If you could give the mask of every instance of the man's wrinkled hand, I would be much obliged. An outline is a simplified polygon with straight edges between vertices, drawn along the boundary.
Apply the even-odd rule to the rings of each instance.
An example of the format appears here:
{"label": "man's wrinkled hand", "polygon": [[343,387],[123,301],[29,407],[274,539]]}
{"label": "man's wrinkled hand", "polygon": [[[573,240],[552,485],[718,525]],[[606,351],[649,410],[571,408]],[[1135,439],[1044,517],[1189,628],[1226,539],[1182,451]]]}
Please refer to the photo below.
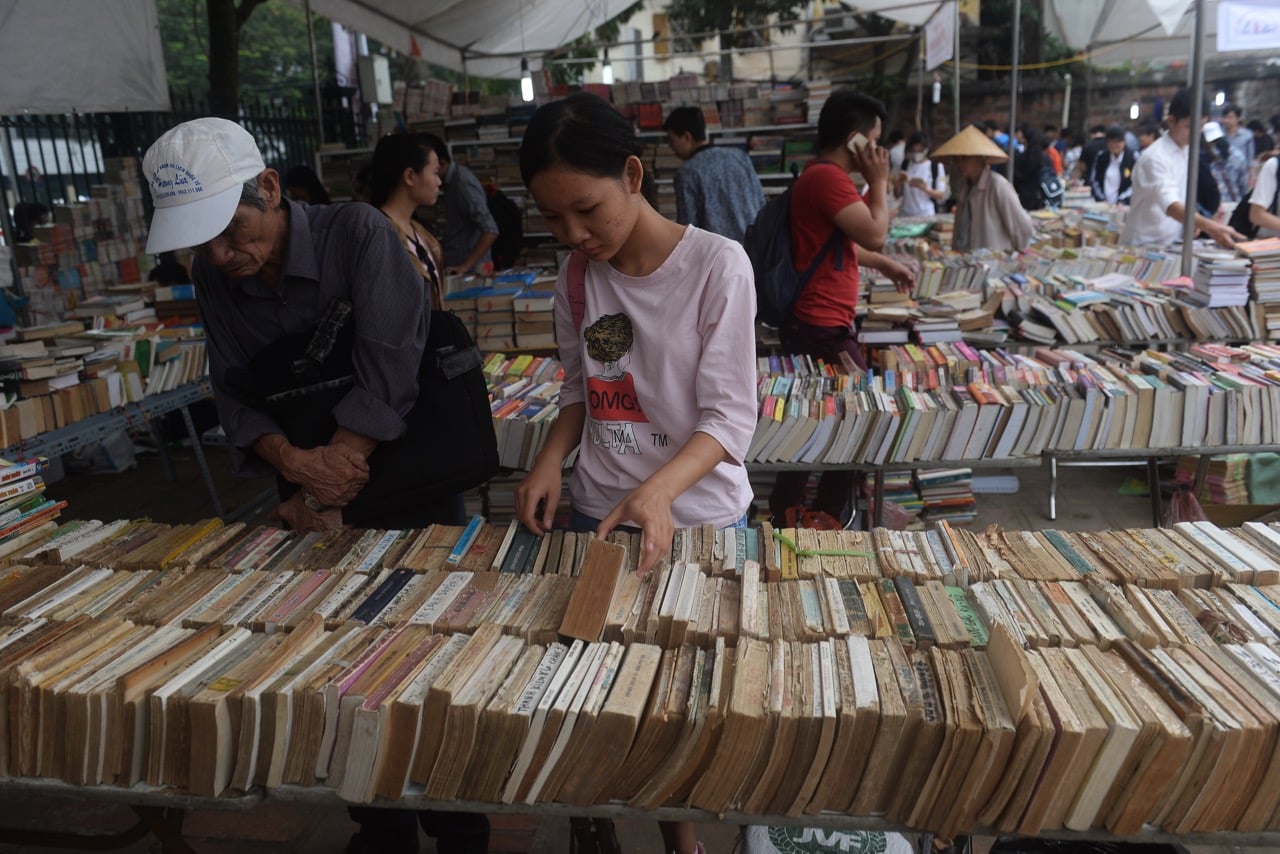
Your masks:
{"label": "man's wrinkled hand", "polygon": [[341,510],[337,508],[327,508],[317,512],[306,507],[304,503],[304,493],[299,491],[278,506],[273,514],[274,518],[281,520],[291,530],[302,532],[322,531],[343,528]]}
{"label": "man's wrinkled hand", "polygon": [[287,480],[301,486],[326,507],[339,508],[349,503],[369,481],[369,468],[366,459],[358,452],[342,444],[320,446],[309,450],[294,449],[287,456],[284,474]]}

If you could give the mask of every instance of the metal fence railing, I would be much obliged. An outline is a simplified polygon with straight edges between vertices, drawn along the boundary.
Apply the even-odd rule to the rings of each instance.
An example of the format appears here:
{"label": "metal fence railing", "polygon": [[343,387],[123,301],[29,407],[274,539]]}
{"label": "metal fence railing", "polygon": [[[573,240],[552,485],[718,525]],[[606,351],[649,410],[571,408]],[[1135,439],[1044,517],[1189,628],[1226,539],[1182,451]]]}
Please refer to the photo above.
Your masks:
{"label": "metal fence railing", "polygon": [[[89,196],[89,187],[104,180],[104,159],[114,157],[141,157],[158,135],[180,122],[210,114],[207,104],[192,98],[173,95],[171,112],[0,116],[0,182],[6,203],[0,206],[6,242],[12,242],[13,226],[8,213],[22,203],[33,203],[47,207]],[[266,163],[284,172],[292,165],[313,163],[317,140],[314,107],[307,105],[285,105],[249,100],[242,103],[240,122],[256,137]]]}

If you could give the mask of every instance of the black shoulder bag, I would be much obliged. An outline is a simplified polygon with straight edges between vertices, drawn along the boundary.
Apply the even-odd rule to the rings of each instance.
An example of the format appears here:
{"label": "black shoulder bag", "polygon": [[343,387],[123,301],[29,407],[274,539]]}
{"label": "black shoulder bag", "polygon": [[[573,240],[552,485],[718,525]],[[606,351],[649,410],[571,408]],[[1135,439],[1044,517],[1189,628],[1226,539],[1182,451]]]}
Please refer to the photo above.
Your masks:
{"label": "black shoulder bag", "polygon": [[[443,499],[486,482],[498,470],[498,453],[480,354],[463,323],[452,312],[432,310],[426,344],[418,373],[419,397],[406,418],[407,432],[397,440],[380,443],[369,457],[370,480],[343,510],[343,522],[354,526],[377,527],[380,515],[403,511],[414,503]],[[227,386],[247,404],[271,416],[294,446],[309,449],[328,443],[338,426],[331,411],[355,383],[352,355],[355,340],[350,303],[334,299],[314,332],[286,336],[262,348],[244,370],[228,371]],[[282,500],[300,487],[277,477]]]}

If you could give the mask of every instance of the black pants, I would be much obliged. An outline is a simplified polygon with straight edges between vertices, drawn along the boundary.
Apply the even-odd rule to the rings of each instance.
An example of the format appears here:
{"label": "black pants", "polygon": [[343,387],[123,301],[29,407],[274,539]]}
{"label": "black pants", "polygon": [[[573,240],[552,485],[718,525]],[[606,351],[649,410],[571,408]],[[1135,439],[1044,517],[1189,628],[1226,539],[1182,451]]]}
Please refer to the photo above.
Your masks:
{"label": "black pants", "polygon": [[[840,353],[846,353],[859,367],[866,368],[862,352],[849,329],[811,326],[791,319],[778,331],[783,351],[788,354],[805,355],[822,359],[828,364],[841,365]],[[855,475],[848,471],[829,470],[821,474],[813,509],[824,511],[838,519],[844,520],[844,508],[850,499]],[[787,471],[779,473],[769,500],[770,511],[779,525],[787,508],[804,504],[804,488],[810,472]]]}
{"label": "black pants", "polygon": [[424,833],[436,840],[436,849],[439,854],[487,854],[490,831],[488,817],[479,813],[445,812],[423,810],[389,809],[351,805],[348,809],[351,818],[359,824],[363,851],[372,854],[406,854],[419,851],[417,830],[420,823]]}

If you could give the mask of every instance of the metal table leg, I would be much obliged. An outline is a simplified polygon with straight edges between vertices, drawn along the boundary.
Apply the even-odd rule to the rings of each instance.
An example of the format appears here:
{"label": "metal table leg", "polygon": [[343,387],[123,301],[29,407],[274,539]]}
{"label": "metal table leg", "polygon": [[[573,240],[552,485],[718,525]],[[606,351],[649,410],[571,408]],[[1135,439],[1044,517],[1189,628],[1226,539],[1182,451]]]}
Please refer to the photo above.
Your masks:
{"label": "metal table leg", "polygon": [[176,474],[170,454],[158,421],[153,419],[148,421],[148,427],[161,462],[165,479],[169,482],[175,482]]}
{"label": "metal table leg", "polygon": [[216,515],[220,517],[223,515],[223,509],[218,492],[202,448],[200,437],[197,432],[188,407],[183,404],[181,411],[196,458]]}
{"label": "metal table leg", "polygon": [[1161,527],[1162,521],[1162,512],[1160,488],[1158,465],[1158,460],[1151,456],[1147,461],[1147,475],[1149,492],[1153,518],[1153,527]]}
{"label": "metal table leg", "polygon": [[182,826],[185,813],[182,809],[151,806],[130,805],[138,820],[133,826],[115,833],[78,833],[70,831],[50,831],[13,828],[0,828],[0,835],[7,843],[33,847],[87,850],[119,850],[152,835],[158,839],[165,854],[194,854],[194,850],[182,837]]}
{"label": "metal table leg", "polygon": [[873,474],[874,478],[874,504],[873,527],[883,527],[884,484],[884,471],[877,468]]}
{"label": "metal table leg", "polygon": [[1048,506],[1048,519],[1051,521],[1056,521],[1056,494],[1058,478],[1058,469],[1056,456],[1048,453],[1044,459],[1049,471]]}

